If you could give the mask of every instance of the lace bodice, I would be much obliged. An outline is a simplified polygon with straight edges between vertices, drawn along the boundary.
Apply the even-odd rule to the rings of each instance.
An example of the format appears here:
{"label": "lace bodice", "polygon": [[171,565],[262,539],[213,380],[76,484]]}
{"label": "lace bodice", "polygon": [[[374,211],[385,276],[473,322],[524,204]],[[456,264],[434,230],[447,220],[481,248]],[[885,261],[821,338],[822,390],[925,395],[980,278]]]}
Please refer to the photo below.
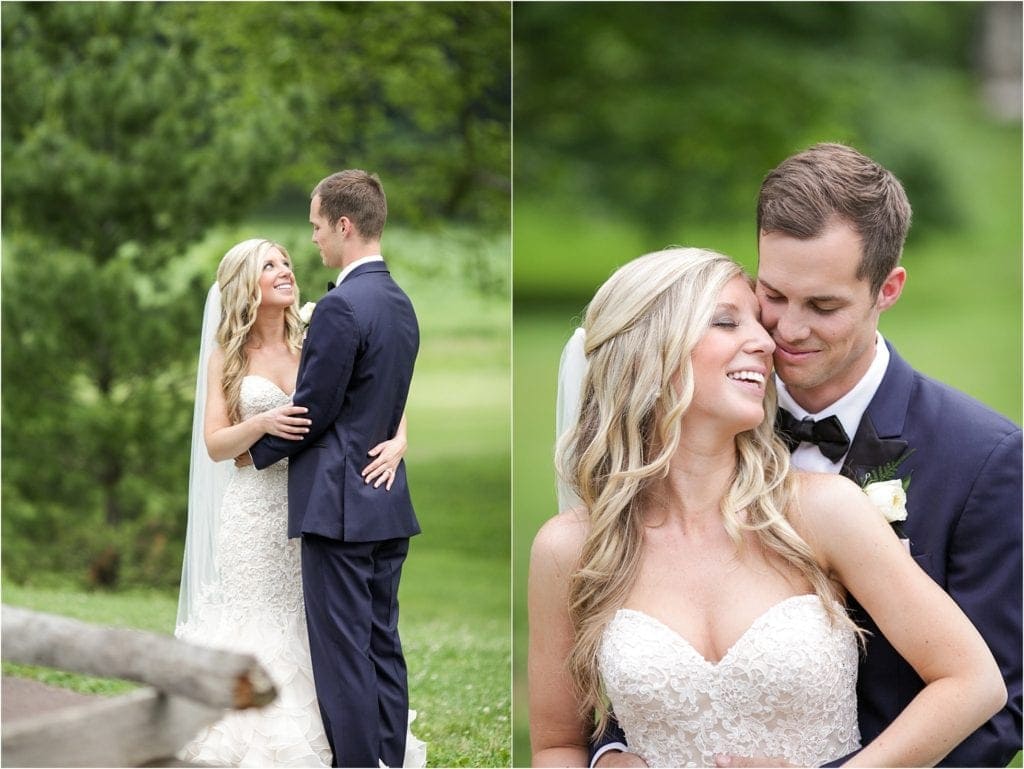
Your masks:
{"label": "lace bodice", "polygon": [[[224,595],[230,597],[232,609],[242,613],[256,608],[265,613],[271,607],[278,616],[301,613],[303,608],[298,540],[289,540],[287,534],[287,458],[259,471],[250,465],[237,470],[225,493],[218,536],[218,566]],[[241,410],[243,419],[289,403],[290,397],[272,382],[260,376],[248,375],[241,382]]]}
{"label": "lace bodice", "polygon": [[716,753],[784,758],[799,766],[815,766],[847,754],[859,747],[856,692],[858,648],[852,629],[831,623],[817,595],[798,595],[779,602],[763,613],[716,664],[706,660],[678,633],[651,616],[635,610],[620,609],[606,628],[598,660],[608,695],[631,750],[642,756],[651,767],[713,766]]}
{"label": "lace bodice", "polygon": [[243,420],[268,410],[290,403],[291,398],[272,381],[259,375],[247,375],[242,379],[240,397],[240,405]]}

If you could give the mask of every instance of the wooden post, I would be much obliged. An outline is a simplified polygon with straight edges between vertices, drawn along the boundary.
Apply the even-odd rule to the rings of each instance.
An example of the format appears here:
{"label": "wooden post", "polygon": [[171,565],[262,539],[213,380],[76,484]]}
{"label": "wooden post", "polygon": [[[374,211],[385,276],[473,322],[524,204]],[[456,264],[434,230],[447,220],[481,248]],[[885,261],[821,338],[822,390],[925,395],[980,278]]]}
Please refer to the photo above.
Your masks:
{"label": "wooden post", "polygon": [[266,705],[276,697],[276,690],[270,678],[253,656],[202,647],[160,634],[120,628],[101,627],[63,617],[39,613],[4,605],[2,609],[0,635],[3,659],[19,663],[39,665],[97,676],[130,680],[150,685],[166,693],[179,696],[217,708],[246,708]]}

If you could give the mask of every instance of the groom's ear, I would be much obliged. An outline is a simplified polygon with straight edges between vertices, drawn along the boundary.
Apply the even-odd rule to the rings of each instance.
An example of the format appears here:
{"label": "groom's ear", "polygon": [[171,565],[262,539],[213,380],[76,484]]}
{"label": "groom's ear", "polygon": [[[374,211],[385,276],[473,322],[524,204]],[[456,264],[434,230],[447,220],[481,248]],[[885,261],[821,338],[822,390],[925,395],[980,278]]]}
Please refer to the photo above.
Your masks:
{"label": "groom's ear", "polygon": [[896,266],[889,274],[880,288],[876,299],[876,303],[879,311],[884,311],[894,305],[901,295],[906,279],[906,272],[905,268],[901,266]]}

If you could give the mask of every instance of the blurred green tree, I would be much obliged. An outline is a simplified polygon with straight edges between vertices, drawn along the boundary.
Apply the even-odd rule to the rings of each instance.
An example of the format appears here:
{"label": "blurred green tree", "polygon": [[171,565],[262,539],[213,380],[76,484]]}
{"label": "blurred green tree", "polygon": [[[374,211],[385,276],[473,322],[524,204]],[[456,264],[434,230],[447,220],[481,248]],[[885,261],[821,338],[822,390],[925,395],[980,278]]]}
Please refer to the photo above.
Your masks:
{"label": "blurred green tree", "polygon": [[[400,216],[418,221],[464,219],[506,229],[510,210],[511,5],[507,3],[388,3],[333,7],[333,27],[323,41],[324,47],[341,46],[341,62],[351,61],[360,68],[350,75],[321,72],[327,102],[346,109],[357,129],[358,149],[370,165],[398,183],[399,194],[392,196]],[[345,165],[345,154],[334,141],[333,109],[317,110],[320,123],[314,126],[315,138],[322,146],[329,167]]]}
{"label": "blurred green tree", "polygon": [[217,57],[229,63],[243,55],[245,77],[259,84],[262,93],[286,97],[291,109],[290,119],[301,139],[293,162],[278,166],[278,180],[305,193],[321,176],[344,167],[361,167],[378,172],[387,183],[392,218],[419,224],[439,219],[474,222],[504,229],[508,223],[510,200],[510,81],[511,11],[509,3],[396,2],[379,4],[353,3],[252,4],[226,3],[190,3],[184,12],[211,43]]}
{"label": "blurred green tree", "polygon": [[2,168],[4,236],[3,362],[5,565],[12,571],[47,568],[46,555],[71,561],[52,565],[89,570],[97,583],[117,582],[119,565],[139,577],[157,577],[175,557],[166,543],[180,537],[184,514],[180,480],[187,476],[191,360],[197,331],[193,297],[202,293],[198,275],[184,273],[174,257],[218,221],[237,216],[263,197],[273,168],[298,140],[287,120],[286,96],[260,93],[251,81],[229,78],[206,40],[180,21],[175,7],[133,3],[41,4],[13,4],[4,13]]}

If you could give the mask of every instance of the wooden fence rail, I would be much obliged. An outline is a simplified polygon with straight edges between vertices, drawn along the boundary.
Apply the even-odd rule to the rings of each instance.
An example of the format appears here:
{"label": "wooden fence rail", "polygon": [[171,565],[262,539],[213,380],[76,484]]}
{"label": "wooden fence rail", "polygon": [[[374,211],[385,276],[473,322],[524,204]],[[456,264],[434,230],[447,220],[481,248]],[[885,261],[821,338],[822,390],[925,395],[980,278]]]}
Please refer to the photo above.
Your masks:
{"label": "wooden fence rail", "polygon": [[2,726],[2,762],[5,767],[29,766],[132,766],[172,764],[174,753],[204,726],[219,718],[225,710],[262,706],[272,701],[277,693],[267,673],[252,656],[211,649],[154,633],[101,626],[3,605],[0,609],[0,656],[7,661],[51,667],[72,672],[135,681],[149,686],[122,696],[105,698],[44,715],[5,722]]}

